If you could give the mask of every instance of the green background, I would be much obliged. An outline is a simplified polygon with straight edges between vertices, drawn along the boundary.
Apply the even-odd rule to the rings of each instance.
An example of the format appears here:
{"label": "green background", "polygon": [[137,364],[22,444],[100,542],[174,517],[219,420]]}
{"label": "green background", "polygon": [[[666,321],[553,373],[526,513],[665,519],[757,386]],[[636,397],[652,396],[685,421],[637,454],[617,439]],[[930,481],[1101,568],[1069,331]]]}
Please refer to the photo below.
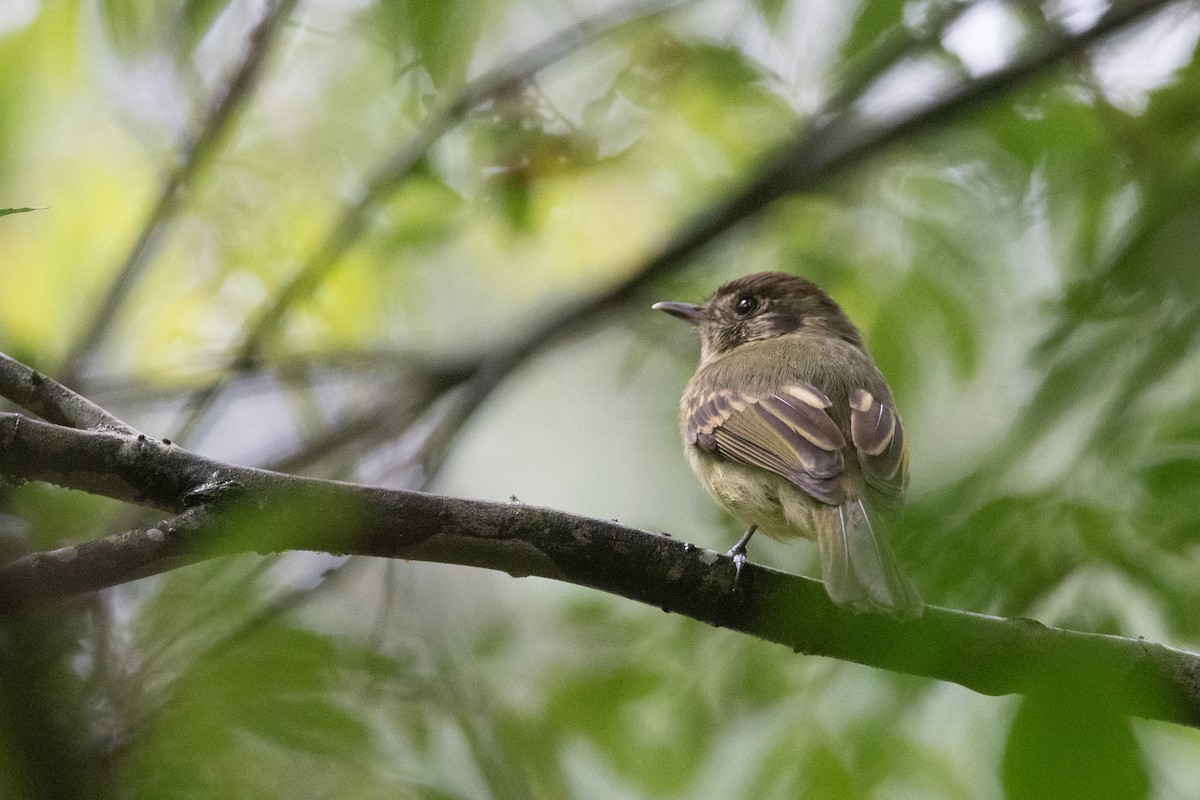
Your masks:
{"label": "green background", "polygon": [[[590,326],[562,333],[505,380],[464,427],[435,471],[418,459],[441,379],[576,302],[617,284],[688,220],[731,195],[894,35],[937,14],[937,3],[706,0],[621,27],[463,112],[402,178],[369,195],[362,224],[184,444],[219,458],[327,477],[551,506],[728,549],[740,531],[697,487],[680,453],[675,408],[698,351],[692,330],[648,309],[655,300],[699,301],[725,279],[768,268],[795,272],[824,285],[859,325],[896,394],[911,444],[912,490],[893,541],[928,602],[1200,649],[1200,139],[1200,11],[1184,2],[836,173],[811,192],[785,197]],[[296,555],[223,559],[132,584],[5,628],[0,795],[18,797],[809,798],[1194,797],[1200,782],[1200,733],[1079,708],[978,695],[959,687],[812,657],[573,586],[441,565]],[[0,218],[0,349],[53,376],[81,340],[90,344],[71,385],[145,432],[174,437],[189,393],[221,375],[249,325],[319,249],[331,225],[470,79],[599,10],[561,0],[302,1],[280,28],[261,80],[193,175],[106,335],[90,337],[89,321],[246,42],[258,5],[216,0],[21,2],[0,4],[0,207],[41,209]],[[862,125],[888,125],[906,104],[936,99],[1024,52],[1052,31],[1088,28],[1100,10],[1086,3],[995,3],[968,9],[938,47],[875,84],[862,103]],[[0,493],[0,540],[11,553],[97,537],[146,519],[112,502],[29,484]],[[756,540],[751,559],[810,576],[819,573],[814,547]]]}

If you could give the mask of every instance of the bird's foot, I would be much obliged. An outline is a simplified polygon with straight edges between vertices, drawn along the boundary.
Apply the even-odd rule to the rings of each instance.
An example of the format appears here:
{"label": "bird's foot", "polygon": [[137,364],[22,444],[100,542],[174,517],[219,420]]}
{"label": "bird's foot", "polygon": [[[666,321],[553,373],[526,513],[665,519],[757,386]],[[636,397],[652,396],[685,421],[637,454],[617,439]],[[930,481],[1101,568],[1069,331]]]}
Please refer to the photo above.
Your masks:
{"label": "bird's foot", "polygon": [[747,550],[744,542],[740,542],[729,550],[727,554],[733,558],[735,570],[735,575],[733,584],[733,588],[736,590],[738,586],[742,570],[747,561]]}
{"label": "bird's foot", "polygon": [[737,589],[742,570],[747,561],[747,545],[757,528],[757,525],[752,525],[727,554],[733,558],[735,569],[735,576],[733,584],[733,590]]}

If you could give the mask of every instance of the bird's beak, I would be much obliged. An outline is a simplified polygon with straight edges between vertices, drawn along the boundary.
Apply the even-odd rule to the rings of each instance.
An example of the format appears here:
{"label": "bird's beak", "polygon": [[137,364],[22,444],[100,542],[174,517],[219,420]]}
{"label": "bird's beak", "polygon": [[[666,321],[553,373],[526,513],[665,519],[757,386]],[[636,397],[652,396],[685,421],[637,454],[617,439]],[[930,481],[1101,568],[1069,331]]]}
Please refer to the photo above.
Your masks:
{"label": "bird's beak", "polygon": [[659,302],[652,305],[651,309],[663,311],[685,321],[694,326],[699,326],[708,316],[707,310],[704,306],[678,302]]}

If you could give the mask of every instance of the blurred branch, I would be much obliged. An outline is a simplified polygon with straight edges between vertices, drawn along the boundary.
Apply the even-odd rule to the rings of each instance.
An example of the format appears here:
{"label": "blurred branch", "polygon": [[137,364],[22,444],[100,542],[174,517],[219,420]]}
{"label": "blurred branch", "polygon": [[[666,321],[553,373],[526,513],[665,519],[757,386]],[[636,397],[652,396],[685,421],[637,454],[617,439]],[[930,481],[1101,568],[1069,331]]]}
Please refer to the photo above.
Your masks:
{"label": "blurred branch", "polygon": [[1136,0],[1115,4],[1090,27],[1073,33],[1053,30],[1005,67],[978,78],[963,80],[939,100],[911,110],[874,127],[866,127],[853,113],[852,103],[883,73],[928,43],[964,9],[959,5],[950,6],[937,20],[934,29],[915,35],[906,33],[882,43],[868,65],[846,79],[846,87],[834,95],[833,102],[842,104],[819,116],[790,143],[768,159],[755,177],[724,201],[703,211],[648,259],[627,272],[631,277],[603,293],[565,306],[524,337],[482,359],[476,374],[467,382],[457,404],[449,412],[430,439],[427,458],[428,467],[436,470],[458,430],[501,382],[532,355],[564,337],[596,323],[608,310],[636,299],[650,284],[677,268],[724,233],[764,209],[767,205],[786,194],[815,190],[831,178],[901,140],[927,131],[988,101],[1077,54],[1100,39],[1135,22],[1176,0]]}
{"label": "blurred branch", "polygon": [[179,164],[166,178],[156,201],[142,224],[137,238],[103,297],[78,335],[60,368],[65,382],[74,383],[87,359],[105,339],[122,306],[161,242],[165,227],[182,203],[184,192],[208,162],[255,88],[276,35],[298,0],[275,0],[251,34],[241,63],[214,97],[210,109],[197,134],[183,145]]}
{"label": "blurred branch", "polygon": [[189,414],[176,436],[185,442],[198,428],[217,397],[229,383],[228,373],[253,365],[265,340],[272,335],[295,305],[312,294],[364,231],[374,208],[402,185],[435,143],[479,104],[521,85],[552,64],[624,26],[690,3],[696,0],[655,0],[651,2],[637,2],[595,15],[551,37],[497,67],[468,82],[455,96],[431,114],[414,136],[368,178],[359,198],[345,208],[306,262],[249,325],[236,350],[219,377],[191,398]]}
{"label": "blurred branch", "polygon": [[[859,68],[847,73],[825,112],[790,143],[765,161],[757,176],[727,199],[705,210],[680,230],[656,254],[627,272],[629,279],[603,293],[564,306],[526,336],[483,356],[427,439],[424,461],[427,475],[436,472],[458,431],[498,385],[531,356],[563,337],[594,324],[609,311],[634,299],[648,286],[676,268],[720,236],[785,194],[816,189],[826,180],[901,139],[925,131],[988,100],[1086,48],[1095,41],[1165,5],[1172,0],[1140,0],[1113,7],[1091,27],[1072,33],[1054,30],[1007,66],[980,78],[965,80],[941,99],[873,127],[865,127],[852,111],[856,100],[877,79],[901,61],[938,42],[942,31],[970,5],[951,2],[915,33],[904,29],[880,40]],[[587,37],[572,29],[469,84],[437,114],[415,138],[375,174],[359,201],[348,207],[310,259],[247,332],[228,370],[243,369],[254,361],[262,345],[297,301],[311,294],[362,231],[371,208],[401,184],[428,149],[474,105],[537,72],[592,39],[638,16],[626,10],[580,25]],[[193,398],[189,415],[179,434],[184,440],[193,433],[229,380],[227,371]]]}
{"label": "blurred branch", "polygon": [[401,435],[410,428],[428,408],[433,396],[423,392],[414,398],[405,392],[379,398],[365,407],[344,416],[326,430],[309,439],[293,452],[279,454],[264,466],[270,469],[288,473],[304,472],[307,467],[330,458],[339,453],[352,453],[360,455],[364,449],[378,442]]}
{"label": "blurred branch", "polygon": [[917,50],[937,45],[948,27],[980,0],[949,0],[939,5],[933,4],[925,19],[914,28],[905,23],[890,28],[866,47],[864,52],[840,69],[834,81],[835,91],[822,105],[827,112],[836,113],[848,108],[878,79],[887,71],[905,59],[913,56]]}
{"label": "blurred branch", "polygon": [[116,433],[74,430],[15,414],[0,414],[0,475],[11,480],[43,480],[177,513],[164,522],[49,552],[29,554],[0,568],[0,611],[11,612],[227,554],[297,549],[458,564],[564,581],[604,591],[790,647],[798,653],[822,655],[959,684],[984,694],[1032,694],[1052,697],[1058,702],[1097,705],[1139,716],[1200,727],[1200,656],[1140,640],[1052,629],[1030,620],[1000,618],[930,607],[920,620],[902,623],[881,616],[858,615],[833,605],[819,582],[748,564],[735,592],[731,559],[673,538],[544,508],[469,500],[296,477],[222,463],[183,450]]}
{"label": "blurred branch", "polygon": [[[558,35],[470,83],[426,123],[422,131],[376,173],[360,200],[345,210],[314,255],[275,299],[245,336],[236,355],[219,377],[193,397],[190,414],[178,435],[184,441],[194,431],[217,396],[230,384],[232,374],[249,369],[265,339],[274,331],[295,302],[310,294],[360,233],[371,208],[400,186],[436,141],[462,119],[473,107],[532,77],[535,73],[621,25],[683,5],[679,0],[661,5],[635,6],[600,15]],[[441,386],[444,392],[470,380],[469,386],[427,439],[426,481],[436,472],[446,448],[462,423],[510,372],[537,349],[550,341],[558,327],[551,325],[534,332],[526,341],[535,345],[529,350],[518,344],[505,363],[505,350],[480,358],[472,371],[455,370]],[[914,48],[935,44],[944,29],[972,5],[968,2],[951,2],[932,15],[919,30],[895,29],[879,39],[856,67],[847,70],[826,106],[844,112],[865,89],[887,69],[911,54]],[[628,291],[609,292],[592,303],[590,317],[599,315],[657,276],[652,263],[637,268]],[[677,240],[697,240],[697,248],[766,203],[766,199],[743,214],[724,215],[710,235],[683,232]],[[339,442],[343,433],[353,436],[363,433],[365,416],[356,416],[334,426],[321,438],[326,444]],[[578,320],[569,309],[554,317],[561,322],[586,324],[589,314]],[[663,267],[680,266],[690,250],[685,250]],[[280,463],[289,467],[307,462],[303,456]],[[372,413],[379,418],[390,415],[387,409]],[[316,443],[316,452],[323,452],[324,444]],[[403,397],[398,402],[411,406]]]}

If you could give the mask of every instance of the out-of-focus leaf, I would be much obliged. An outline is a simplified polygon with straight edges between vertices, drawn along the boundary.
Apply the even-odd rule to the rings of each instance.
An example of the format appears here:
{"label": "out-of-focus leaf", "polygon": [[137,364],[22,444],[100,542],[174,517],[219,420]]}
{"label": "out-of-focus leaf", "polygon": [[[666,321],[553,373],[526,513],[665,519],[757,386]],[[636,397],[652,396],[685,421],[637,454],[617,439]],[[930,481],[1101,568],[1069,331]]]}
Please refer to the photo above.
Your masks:
{"label": "out-of-focus leaf", "polygon": [[1146,797],[1149,789],[1149,778],[1139,745],[1134,737],[1129,719],[1104,709],[1102,695],[1098,694],[1087,699],[1031,696],[1023,700],[1011,727],[1004,755],[1004,785],[1009,800],[1042,800],[1053,797],[1057,800],[1130,800]]}
{"label": "out-of-focus leaf", "polygon": [[753,4],[758,7],[768,25],[774,27],[778,25],[783,12],[789,4],[790,0],[752,0]]}
{"label": "out-of-focus leaf", "polygon": [[618,722],[623,706],[654,694],[658,677],[650,670],[631,664],[597,671],[592,680],[565,683],[557,689],[551,699],[552,715],[565,726],[585,731],[595,738],[604,740],[620,734],[621,727]]}
{"label": "out-of-focus leaf", "polygon": [[99,800],[106,795],[96,761],[82,757],[93,746],[87,714],[90,706],[85,684],[70,662],[77,643],[86,630],[83,615],[63,607],[53,607],[30,613],[9,613],[0,618],[0,793],[7,797],[79,798],[83,800]]}
{"label": "out-of-focus leaf", "polygon": [[0,217],[6,216],[12,214],[31,212],[41,210],[45,210],[46,207],[25,207],[23,208],[0,208]]}
{"label": "out-of-focus leaf", "polygon": [[486,190],[498,209],[501,216],[512,229],[527,232],[532,230],[530,215],[530,185],[527,172],[521,170],[497,174],[488,180]]}
{"label": "out-of-focus leaf", "polygon": [[661,35],[637,43],[631,54],[635,68],[622,71],[613,89],[639,109],[648,109],[657,123],[638,140],[641,147],[665,146],[692,168],[703,168],[707,174],[727,172],[729,165],[745,164],[791,133],[796,119],[795,111],[781,98],[769,90],[762,69],[737,49],[696,43]]}
{"label": "out-of-focus leaf", "polygon": [[463,198],[447,186],[427,169],[421,169],[394,194],[386,207],[393,219],[387,233],[380,237],[382,246],[386,249],[386,261],[396,249],[436,244],[450,235],[457,220],[456,215],[463,206]]}
{"label": "out-of-focus leaf", "polygon": [[1200,100],[1200,51],[1194,51],[1191,62],[1176,72],[1172,79],[1150,94],[1148,106],[1141,119],[1144,129],[1137,134],[1150,137],[1154,145],[1153,161],[1142,166],[1156,166],[1177,177],[1195,178],[1195,169],[1200,163],[1200,156],[1195,147],[1194,109]]}
{"label": "out-of-focus leaf", "polygon": [[370,674],[388,674],[393,681],[404,672],[387,658],[316,633],[270,621],[247,635],[189,664],[182,676],[168,684],[166,703],[149,723],[153,729],[139,754],[138,769],[151,773],[140,778],[152,785],[181,780],[214,788],[211,763],[228,759],[240,749],[246,736],[253,736],[275,748],[279,756],[294,760],[318,758],[349,764],[366,762],[372,755],[370,728],[360,712],[347,708],[345,687],[360,685],[365,669]]}
{"label": "out-of-focus leaf", "polygon": [[168,5],[160,3],[145,3],[138,0],[103,0],[99,5],[100,15],[110,39],[119,51],[128,54],[136,53],[155,41],[165,15],[169,10]]}
{"label": "out-of-focus leaf", "polygon": [[1101,256],[1101,246],[1112,234],[1104,227],[1112,221],[1114,197],[1127,180],[1127,163],[1114,130],[1125,123],[1125,114],[1114,108],[1100,113],[1094,103],[1087,102],[1076,87],[1056,85],[1048,87],[1040,84],[1016,96],[1016,101],[989,105],[977,117],[992,138],[1031,173],[1042,171],[1047,199],[1047,209],[1055,223],[1054,232],[1059,232],[1073,258],[1063,265],[1070,268],[1071,263],[1091,264]]}
{"label": "out-of-focus leaf", "polygon": [[1162,198],[1155,200],[1151,215],[1161,217],[1148,219],[1136,238],[1122,252],[1109,271],[1110,278],[1117,283],[1117,287],[1131,294],[1149,290],[1161,296],[1181,293],[1194,296],[1200,289],[1200,272],[1194,268],[1200,261],[1200,205],[1183,205],[1165,208]]}
{"label": "out-of-focus leaf", "polygon": [[1114,145],[1112,133],[1094,107],[1069,87],[1041,85],[1020,94],[1014,102],[989,105],[982,110],[977,118],[997,143],[1031,169],[1048,156],[1063,165],[1086,166],[1099,153],[1111,151]]}
{"label": "out-of-focus leaf", "polygon": [[[729,665],[713,663],[710,668],[667,684],[661,683],[662,657],[686,672],[686,664],[697,662],[696,647],[704,648],[705,640],[695,635],[698,629],[686,620],[672,619],[668,627],[650,626],[644,632],[643,643],[636,648],[646,654],[632,662],[613,649],[614,611],[600,603],[582,603],[568,610],[571,618],[578,620],[586,639],[594,640],[597,657],[580,661],[569,671],[555,671],[544,711],[554,725],[558,740],[583,736],[605,759],[655,792],[680,791],[692,778],[715,731],[712,707],[700,690],[709,680],[724,687],[728,680],[768,679],[767,675],[743,674]],[[740,702],[735,688],[721,695]],[[628,644],[639,640],[634,631],[628,631]],[[647,650],[645,636],[660,644]]]}
{"label": "out-of-focus leaf", "polygon": [[[1200,461],[1194,457],[1182,457],[1157,461],[1143,468],[1139,473],[1148,496],[1145,500],[1146,510],[1140,517],[1146,538],[1152,537],[1156,547],[1187,550],[1196,544],[1196,531],[1200,525]],[[1200,440],[1189,443],[1193,448],[1200,447]],[[1200,580],[1193,580],[1192,584],[1200,591]],[[1163,443],[1167,448],[1179,442]]]}
{"label": "out-of-focus leaf", "polygon": [[1058,343],[1062,352],[1053,360],[1039,389],[1026,408],[1022,418],[1022,434],[1033,437],[1050,428],[1084,400],[1094,400],[1099,394],[1110,392],[1114,387],[1111,381],[1103,379],[1103,374],[1111,370],[1112,356],[1128,341],[1126,327],[1120,324],[1091,325],[1072,341]]}
{"label": "out-of-focus leaf", "polygon": [[229,4],[229,0],[164,0],[160,2],[146,3],[135,0],[104,0],[100,5],[100,16],[110,40],[120,54],[134,56],[150,50],[172,50],[175,58],[180,61],[190,56],[216,20]]}
{"label": "out-of-focus leaf", "polygon": [[519,89],[505,94],[474,115],[469,130],[475,172],[478,177],[481,197],[512,230],[529,233],[534,230],[533,203],[540,184],[564,177],[593,163],[596,146],[568,129],[555,116],[554,108],[536,91]]}
{"label": "out-of-focus leaf", "polygon": [[1051,590],[1073,570],[1086,563],[1109,560],[1121,535],[1112,514],[1102,508],[1062,498],[1060,487],[1052,487],[1040,494],[998,496],[958,521],[944,513],[954,505],[946,498],[930,499],[930,506],[944,510],[938,519],[924,517],[920,506],[906,510],[901,523],[906,530],[915,527],[919,530],[906,532],[904,540],[921,538],[920,528],[926,531],[939,526],[944,532],[941,536],[914,542],[914,546],[931,546],[923,566],[929,584],[954,607],[984,609],[995,603],[1006,614],[1026,614],[1035,599]]}
{"label": "out-of-focus leaf", "polygon": [[95,536],[99,525],[102,531],[107,520],[119,514],[122,508],[121,504],[108,499],[38,483],[30,482],[17,487],[6,487],[1,511],[28,522],[27,539],[22,544],[33,550],[52,549]]}
{"label": "out-of-focus leaf", "polygon": [[173,572],[163,577],[157,593],[146,601],[135,623],[135,630],[141,650],[153,658],[154,667],[172,674],[182,669],[207,648],[240,626],[262,603],[262,586],[259,580],[271,562],[259,558],[242,557],[216,560]]}
{"label": "out-of-focus leaf", "polygon": [[863,796],[843,753],[827,745],[814,748],[808,755],[808,766],[803,777],[805,786],[804,797],[819,800],[834,800],[838,798],[854,798]]}
{"label": "out-of-focus leaf", "polygon": [[179,13],[180,39],[180,51],[185,54],[192,52],[200,41],[208,32],[214,22],[229,4],[231,0],[184,0],[183,5]]}
{"label": "out-of-focus leaf", "polygon": [[967,303],[956,296],[950,289],[916,272],[895,292],[888,297],[887,304],[871,326],[870,342],[873,354],[897,395],[904,396],[913,391],[909,378],[923,373],[922,365],[932,360],[942,362],[948,360],[953,366],[956,377],[964,380],[973,376],[978,364],[978,332]]}
{"label": "out-of-focus leaf", "polygon": [[474,51],[474,46],[482,32],[489,15],[489,3],[475,0],[382,0],[379,7],[386,33],[396,47],[411,50],[420,60],[435,87],[439,89],[456,87],[462,83]]}
{"label": "out-of-focus leaf", "polygon": [[849,35],[842,46],[842,58],[848,62],[853,62],[880,40],[885,34],[903,25],[903,14],[906,4],[905,0],[866,0],[859,6],[859,12]]}

